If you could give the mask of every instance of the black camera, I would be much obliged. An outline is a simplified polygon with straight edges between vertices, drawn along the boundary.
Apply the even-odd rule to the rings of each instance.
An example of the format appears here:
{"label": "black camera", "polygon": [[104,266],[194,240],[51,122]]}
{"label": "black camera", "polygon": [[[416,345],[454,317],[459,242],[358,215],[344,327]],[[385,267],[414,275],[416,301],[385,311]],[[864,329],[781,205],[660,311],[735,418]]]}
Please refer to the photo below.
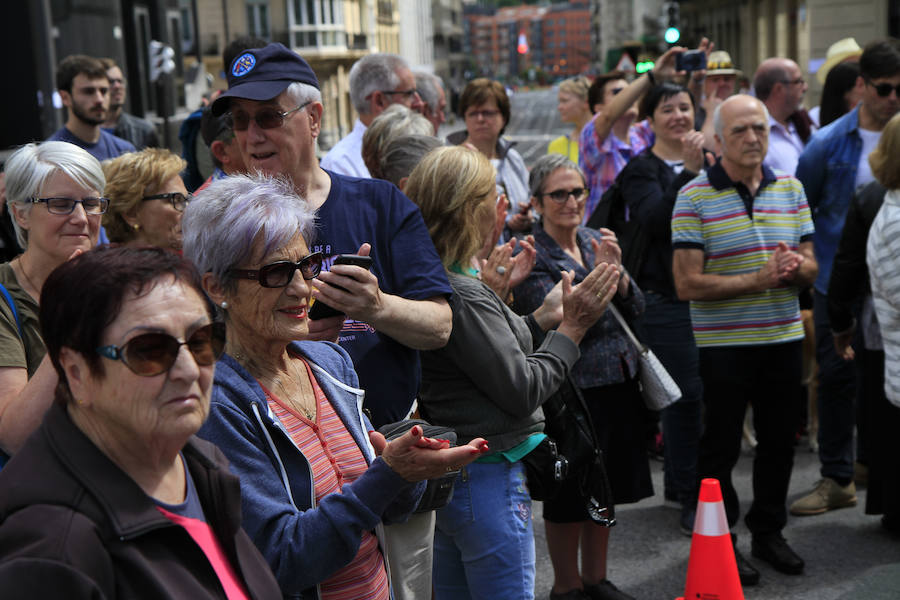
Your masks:
{"label": "black camera", "polygon": [[691,50],[676,55],[676,71],[686,71],[688,72],[700,70],[705,70],[707,67],[707,56],[705,50]]}

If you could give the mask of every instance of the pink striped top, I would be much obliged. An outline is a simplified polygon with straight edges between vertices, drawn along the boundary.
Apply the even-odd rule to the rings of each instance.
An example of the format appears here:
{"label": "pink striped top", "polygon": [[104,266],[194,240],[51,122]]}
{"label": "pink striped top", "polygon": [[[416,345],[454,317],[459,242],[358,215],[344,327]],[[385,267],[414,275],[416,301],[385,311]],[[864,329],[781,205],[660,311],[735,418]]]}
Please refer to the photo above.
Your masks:
{"label": "pink striped top", "polygon": [[[323,392],[308,364],[303,359],[297,358],[303,362],[314,391],[317,411],[314,423],[282,402],[269,391],[264,388],[270,408],[287,430],[294,443],[310,463],[312,470],[317,504],[325,496],[332,493],[339,493],[343,484],[352,482],[364,473],[368,466],[364,456]],[[386,600],[390,598],[388,581],[383,557],[376,536],[367,530],[362,536],[360,547],[354,559],[347,565],[339,569],[320,584],[321,599],[326,600]]]}

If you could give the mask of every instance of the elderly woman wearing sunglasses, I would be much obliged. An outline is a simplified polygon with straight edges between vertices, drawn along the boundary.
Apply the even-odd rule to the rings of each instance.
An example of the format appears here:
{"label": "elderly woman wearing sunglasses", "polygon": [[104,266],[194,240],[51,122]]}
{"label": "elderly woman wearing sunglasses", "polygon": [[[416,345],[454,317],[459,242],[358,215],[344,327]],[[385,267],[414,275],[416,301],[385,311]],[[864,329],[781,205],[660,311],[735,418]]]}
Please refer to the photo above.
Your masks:
{"label": "elderly woman wearing sunglasses", "polygon": [[79,252],[87,251],[97,243],[102,213],[107,209],[108,201],[101,197],[105,184],[104,176],[99,162],[84,150],[72,144],[56,141],[39,144],[27,144],[11,155],[5,166],[7,199],[19,245],[25,249],[21,255],[0,267],[0,292],[5,292],[0,299],[0,452],[0,460],[17,451],[29,434],[37,428],[51,400],[58,379],[46,356],[38,320],[38,302],[44,282],[51,271]]}
{"label": "elderly woman wearing sunglasses", "polygon": [[[286,598],[389,598],[391,592],[376,528],[383,522],[402,520],[414,509],[425,485],[419,482],[473,461],[486,446],[480,438],[463,447],[448,448],[445,441],[425,439],[419,426],[389,443],[371,429],[360,408],[363,394],[348,354],[334,343],[308,341],[311,282],[320,271],[322,255],[308,251],[314,229],[314,213],[286,181],[262,176],[234,176],[211,183],[185,211],[185,253],[204,273],[204,288],[216,304],[223,308],[229,331],[226,352],[217,365],[210,419],[199,434],[222,448],[242,482],[244,526],[271,565]],[[334,265],[332,273],[345,274],[360,266]]]}
{"label": "elderly woman wearing sunglasses", "polygon": [[[653,494],[643,432],[645,410],[636,377],[638,373],[637,353],[611,314],[607,311],[585,334],[579,345],[581,356],[571,369],[572,381],[581,389],[592,418],[609,476],[613,497],[617,504],[632,503]],[[527,315],[540,305],[565,272],[574,272],[574,282],[581,282],[601,263],[621,265],[621,252],[614,234],[608,230],[598,231],[580,226],[588,194],[583,173],[577,165],[564,156],[549,154],[537,160],[530,174],[531,201],[540,218],[534,232],[537,263],[528,278],[514,289],[514,311]],[[550,599],[579,598],[626,600],[632,597],[617,589],[607,578],[607,549],[610,529],[590,522],[577,486],[567,482],[556,497],[544,503],[544,519],[549,552],[554,569],[554,583]],[[635,318],[644,308],[643,295],[623,269],[613,301],[627,320]],[[582,560],[581,573],[576,559],[580,542]]]}
{"label": "elderly woman wearing sunglasses", "polygon": [[180,176],[186,165],[184,160],[167,149],[149,148],[138,152],[128,153],[102,163],[107,182],[105,193],[110,200],[110,208],[102,220],[110,241],[135,246],[155,246],[172,250],[181,250],[182,244],[181,220],[185,207],[191,198]]}
{"label": "elderly woman wearing sunglasses", "polygon": [[0,473],[0,586],[4,598],[174,598],[211,599],[281,598],[280,590],[264,560],[241,527],[239,483],[218,448],[193,436],[208,416],[215,360],[222,354],[225,341],[224,325],[212,321],[213,308],[204,297],[198,272],[179,255],[156,248],[101,247],[76,257],[49,274],[41,294],[40,313],[47,353],[59,378],[55,402],[38,430]]}

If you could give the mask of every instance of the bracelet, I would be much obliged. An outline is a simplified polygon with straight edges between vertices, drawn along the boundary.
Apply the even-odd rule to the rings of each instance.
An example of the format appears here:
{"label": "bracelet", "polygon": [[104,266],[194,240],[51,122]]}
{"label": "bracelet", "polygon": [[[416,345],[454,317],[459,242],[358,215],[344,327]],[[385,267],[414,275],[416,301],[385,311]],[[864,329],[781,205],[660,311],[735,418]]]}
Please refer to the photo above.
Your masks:
{"label": "bracelet", "polygon": [[649,82],[650,81],[651,85],[655,86],[656,84],[656,79],[653,72],[653,68],[645,72],[648,77]]}

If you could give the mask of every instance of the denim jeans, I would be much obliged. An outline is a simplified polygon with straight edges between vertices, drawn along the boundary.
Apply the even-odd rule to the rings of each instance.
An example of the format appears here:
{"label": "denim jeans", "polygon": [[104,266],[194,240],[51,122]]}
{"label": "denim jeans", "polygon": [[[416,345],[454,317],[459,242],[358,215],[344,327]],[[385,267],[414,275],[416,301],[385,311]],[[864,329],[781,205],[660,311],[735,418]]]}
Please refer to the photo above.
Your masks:
{"label": "denim jeans", "polygon": [[818,432],[819,454],[822,476],[841,480],[845,484],[852,480],[854,455],[853,432],[856,419],[855,405],[856,389],[856,367],[853,361],[844,361],[835,351],[827,310],[827,296],[816,291],[814,298],[814,315],[819,383],[817,397],[819,428]]}
{"label": "denim jeans", "polygon": [[646,307],[639,324],[641,339],[654,352],[681,389],[682,398],[662,411],[660,415],[664,438],[664,482],[665,496],[683,503],[693,504],[695,499],[697,454],[702,427],[702,401],[703,388],[699,373],[698,350],[694,341],[688,302],[679,301],[648,290],[645,294]]}
{"label": "denim jeans", "polygon": [[435,532],[433,573],[436,600],[498,599],[511,600],[531,600],[534,596],[535,560],[531,499],[526,485],[524,466],[519,462],[511,463],[505,461],[500,463],[471,463],[457,476],[452,500],[447,506],[437,511]]}

